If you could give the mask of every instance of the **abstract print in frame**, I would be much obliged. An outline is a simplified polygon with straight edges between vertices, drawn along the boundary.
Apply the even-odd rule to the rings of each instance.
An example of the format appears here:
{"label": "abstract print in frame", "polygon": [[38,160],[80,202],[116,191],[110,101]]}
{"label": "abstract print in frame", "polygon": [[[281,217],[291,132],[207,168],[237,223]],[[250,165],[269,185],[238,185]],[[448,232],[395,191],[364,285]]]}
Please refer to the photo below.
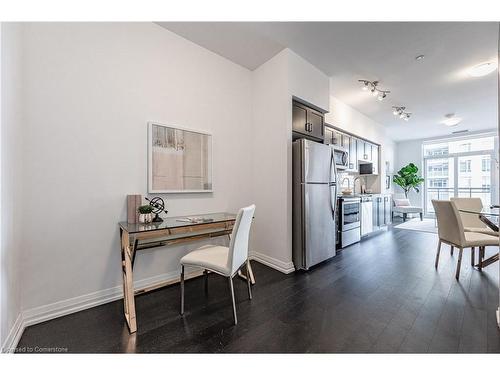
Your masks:
{"label": "abstract print in frame", "polygon": [[197,193],[212,192],[212,135],[204,132],[165,125],[153,122],[148,122],[148,193]]}

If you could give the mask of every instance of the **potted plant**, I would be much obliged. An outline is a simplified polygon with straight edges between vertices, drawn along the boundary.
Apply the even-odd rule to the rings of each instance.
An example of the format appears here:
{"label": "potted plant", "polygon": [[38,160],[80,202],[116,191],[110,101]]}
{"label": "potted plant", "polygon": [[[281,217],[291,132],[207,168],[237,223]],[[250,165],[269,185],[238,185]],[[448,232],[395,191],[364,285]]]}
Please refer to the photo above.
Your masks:
{"label": "potted plant", "polygon": [[408,194],[413,188],[418,194],[420,185],[424,180],[422,177],[418,175],[418,168],[414,163],[410,163],[399,170],[397,174],[393,176],[393,182],[399,186],[404,190],[405,196],[408,199]]}
{"label": "potted plant", "polygon": [[142,223],[146,224],[147,223],[151,223],[153,219],[153,213],[152,215],[153,207],[149,205],[143,205],[138,208],[139,216],[139,222]]}

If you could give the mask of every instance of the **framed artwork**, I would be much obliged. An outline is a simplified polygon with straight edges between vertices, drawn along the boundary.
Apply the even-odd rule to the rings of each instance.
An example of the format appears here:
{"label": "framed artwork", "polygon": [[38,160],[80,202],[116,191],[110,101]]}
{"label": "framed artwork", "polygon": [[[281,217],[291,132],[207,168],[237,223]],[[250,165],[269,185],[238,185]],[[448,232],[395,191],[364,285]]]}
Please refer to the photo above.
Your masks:
{"label": "framed artwork", "polygon": [[153,122],[148,122],[148,193],[199,193],[212,192],[212,135],[204,132],[165,125]]}

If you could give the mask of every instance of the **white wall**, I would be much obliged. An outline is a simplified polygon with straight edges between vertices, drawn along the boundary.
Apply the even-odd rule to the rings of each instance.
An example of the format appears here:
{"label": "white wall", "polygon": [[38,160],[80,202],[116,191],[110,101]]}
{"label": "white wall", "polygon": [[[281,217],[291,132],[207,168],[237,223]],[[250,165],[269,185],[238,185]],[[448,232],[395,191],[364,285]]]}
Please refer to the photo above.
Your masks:
{"label": "white wall", "polygon": [[[353,134],[381,145],[381,150],[379,172],[379,176],[367,176],[367,188],[371,188],[375,193],[389,193],[393,191],[393,185],[391,181],[391,189],[385,189],[386,166],[385,162],[388,161],[390,166],[389,173],[391,174],[395,172],[394,166],[395,164],[395,144],[386,128],[338,99],[332,95],[330,98],[330,111],[325,115],[326,122],[336,127],[349,132]],[[330,90],[331,94],[335,92],[335,88],[331,85]]]}
{"label": "white wall", "polygon": [[259,210],[255,220],[251,245],[254,256],[261,261],[284,272],[293,272],[292,251],[292,97],[297,97],[321,108],[329,109],[329,81],[327,76],[289,49],[285,49],[253,72],[253,140],[254,144],[253,167],[253,186],[255,201]]}
{"label": "white wall", "polygon": [[284,50],[258,68],[253,73],[252,103],[253,121],[253,166],[252,185],[255,202],[257,206],[251,239],[251,248],[254,255],[262,261],[288,272],[293,271],[293,264],[291,260],[291,236],[289,236],[288,209],[288,145],[291,141],[291,136],[288,132],[288,125],[290,107],[288,89],[288,52]]}
{"label": "white wall", "polygon": [[[154,120],[162,123],[207,131],[213,134],[213,154],[214,194],[165,195],[169,216],[221,211],[233,211],[252,202],[251,188],[251,72],[152,23],[32,23],[25,25],[25,80],[24,163],[23,216],[24,248],[23,267],[25,276],[22,297],[27,316],[36,316],[59,306],[49,304],[80,296],[91,299],[94,293],[121,285],[119,235],[117,223],[126,219],[126,194],[147,192],[147,121]],[[177,276],[180,257],[186,253],[186,248],[199,247],[200,243],[145,251],[136,257],[135,280]],[[256,215],[261,215],[258,205]]]}
{"label": "white wall", "polygon": [[1,166],[1,175],[0,184],[1,188],[0,213],[0,243],[1,247],[0,270],[1,279],[0,284],[0,322],[0,344],[5,351],[13,344],[16,333],[16,324],[21,312],[21,283],[20,266],[21,246],[20,242],[21,234],[21,217],[29,213],[22,211],[21,204],[23,200],[21,180],[20,176],[22,171],[22,147],[21,128],[22,124],[21,111],[21,49],[20,49],[22,34],[20,25],[12,23],[1,23],[0,54],[1,67],[0,74],[1,88],[0,92],[1,100],[0,110],[1,114],[0,150]]}

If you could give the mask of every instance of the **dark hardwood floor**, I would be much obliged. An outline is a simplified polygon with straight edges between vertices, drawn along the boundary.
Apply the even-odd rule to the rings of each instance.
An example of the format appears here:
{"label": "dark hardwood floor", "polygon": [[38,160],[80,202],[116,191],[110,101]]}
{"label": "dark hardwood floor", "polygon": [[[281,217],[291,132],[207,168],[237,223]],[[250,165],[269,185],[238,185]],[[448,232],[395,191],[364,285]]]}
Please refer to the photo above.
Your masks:
{"label": "dark hardwood floor", "polygon": [[498,262],[480,272],[471,268],[469,250],[464,251],[460,282],[454,279],[457,252],[451,258],[448,246],[443,247],[438,272],[433,268],[437,239],[436,235],[393,228],[346,249],[333,259],[309,271],[286,275],[253,261],[253,266],[257,282],[253,289],[253,300],[249,301],[244,280],[235,280],[239,325],[233,327],[231,304],[226,280],[216,275],[210,275],[208,296],[204,292],[203,279],[199,278],[186,282],[186,313],[184,319],[178,315],[179,287],[175,285],[137,297],[138,333],[129,336],[122,314],[123,305],[121,300],[39,324],[26,329],[17,347],[54,347],[67,348],[69,352],[142,352],[165,353],[182,352],[305,353],[367,353],[371,352],[388,353],[500,352],[500,330],[496,327],[495,312],[498,302]]}

